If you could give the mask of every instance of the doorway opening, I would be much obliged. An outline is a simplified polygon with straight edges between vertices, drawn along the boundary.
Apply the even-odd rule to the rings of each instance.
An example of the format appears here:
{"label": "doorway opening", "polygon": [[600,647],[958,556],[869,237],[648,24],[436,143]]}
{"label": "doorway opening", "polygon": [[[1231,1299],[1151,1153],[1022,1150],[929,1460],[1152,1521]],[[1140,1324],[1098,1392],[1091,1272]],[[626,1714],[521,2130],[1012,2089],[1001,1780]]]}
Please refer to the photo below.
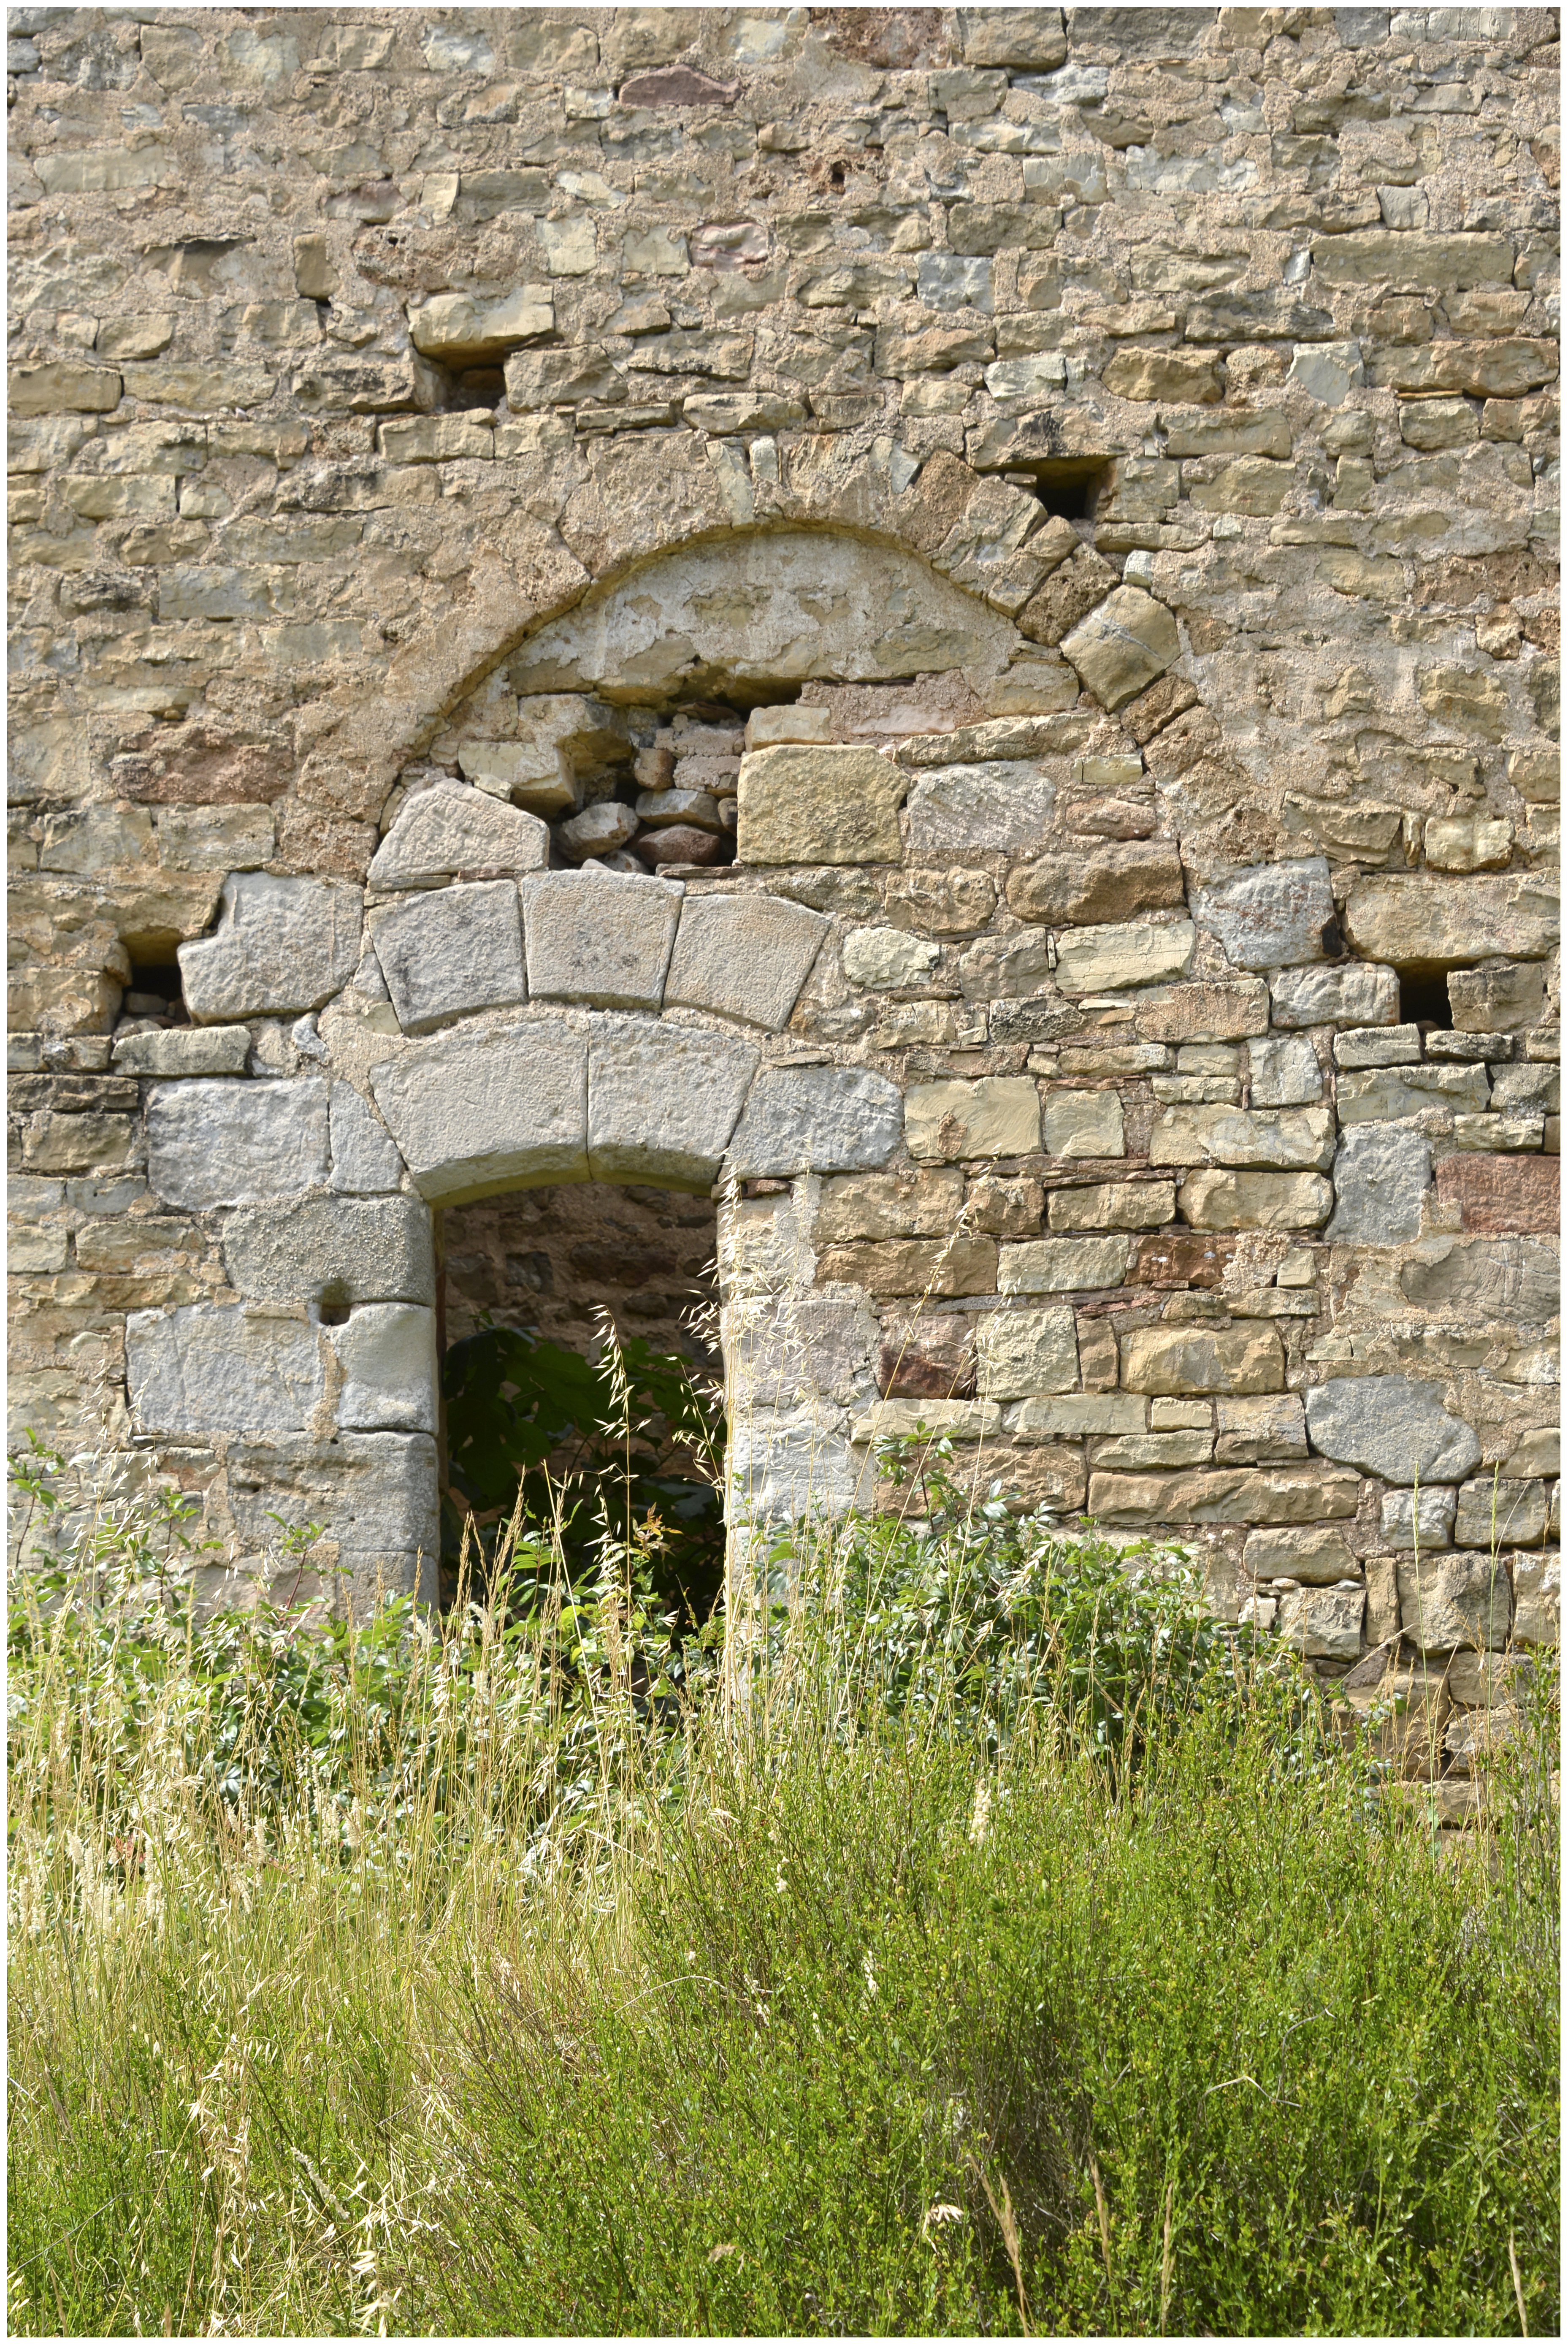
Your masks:
{"label": "doorway opening", "polygon": [[723,1583],[723,1373],[717,1330],[716,1203],[710,1197],[635,1184],[573,1183],[529,1189],[449,1210],[440,1217],[443,1599],[455,1597],[465,1535],[470,1569],[485,1579],[521,1493],[527,1529],[519,1587],[562,1574],[575,1589],[591,1585],[612,1553],[681,1633],[701,1629],[715,1606]]}

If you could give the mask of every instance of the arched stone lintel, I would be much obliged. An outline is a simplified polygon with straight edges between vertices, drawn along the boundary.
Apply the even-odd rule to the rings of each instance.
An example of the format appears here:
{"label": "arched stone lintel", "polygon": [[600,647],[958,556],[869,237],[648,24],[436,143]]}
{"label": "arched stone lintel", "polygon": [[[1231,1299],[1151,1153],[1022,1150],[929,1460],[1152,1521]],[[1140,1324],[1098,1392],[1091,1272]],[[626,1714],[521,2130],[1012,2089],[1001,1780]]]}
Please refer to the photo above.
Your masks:
{"label": "arched stone lintel", "polygon": [[623,475],[612,502],[596,480],[567,502],[557,530],[519,512],[480,553],[465,596],[436,627],[395,655],[373,687],[356,683],[348,706],[335,701],[319,708],[298,786],[301,798],[362,821],[377,817],[403,766],[420,754],[454,706],[529,638],[600,590],[612,590],[664,555],[742,536],[804,527],[847,535],[915,557],[928,568],[981,491],[994,502],[1001,484],[948,455],[930,460],[910,484],[897,490],[890,469],[867,454],[838,470],[813,467],[797,492],[774,491],[742,525],[725,507],[711,466],[703,465],[693,495],[690,466],[672,465],[648,446],[621,452]]}

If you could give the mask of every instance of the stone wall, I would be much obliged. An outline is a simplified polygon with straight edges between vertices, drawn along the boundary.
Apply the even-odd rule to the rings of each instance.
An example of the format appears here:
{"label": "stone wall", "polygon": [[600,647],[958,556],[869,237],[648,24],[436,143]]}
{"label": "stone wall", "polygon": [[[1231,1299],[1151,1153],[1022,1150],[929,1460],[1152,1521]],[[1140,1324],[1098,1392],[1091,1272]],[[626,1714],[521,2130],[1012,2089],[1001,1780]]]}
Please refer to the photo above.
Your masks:
{"label": "stone wall", "polygon": [[108,1438],[200,1493],[236,1570],[264,1568],[269,1510],[321,1522],[346,1568],[416,1570],[435,1491],[431,1206],[595,1176],[692,1193],[721,1188],[738,1515],[868,1493],[870,1436],[924,1416],[1035,1498],[1198,1543],[1218,1605],[1275,1621],[1333,1671],[1403,1633],[1418,1656],[1554,1634],[1556,1460],[1557,15],[1531,9],[389,10],[12,12],[12,1399],[17,1426]]}

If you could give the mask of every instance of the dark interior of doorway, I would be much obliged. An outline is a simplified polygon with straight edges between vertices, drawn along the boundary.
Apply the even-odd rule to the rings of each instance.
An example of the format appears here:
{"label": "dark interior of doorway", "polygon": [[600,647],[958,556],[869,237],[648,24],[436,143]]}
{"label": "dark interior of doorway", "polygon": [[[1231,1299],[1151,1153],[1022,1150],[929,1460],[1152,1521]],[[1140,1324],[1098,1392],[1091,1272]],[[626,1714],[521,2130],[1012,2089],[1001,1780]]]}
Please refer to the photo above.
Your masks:
{"label": "dark interior of doorway", "polygon": [[[716,1211],[713,1200],[642,1185],[586,1183],[531,1189],[446,1212],[440,1228],[443,1419],[443,1594],[454,1597],[465,1526],[470,1563],[482,1576],[492,1569],[496,1538],[521,1492],[541,1563],[519,1583],[525,1598],[555,1553],[575,1588],[590,1584],[603,1564],[608,1537],[619,1559],[682,1631],[703,1625],[723,1589],[723,1370],[716,1327]],[[617,1365],[625,1372],[628,1401],[617,1386]]]}

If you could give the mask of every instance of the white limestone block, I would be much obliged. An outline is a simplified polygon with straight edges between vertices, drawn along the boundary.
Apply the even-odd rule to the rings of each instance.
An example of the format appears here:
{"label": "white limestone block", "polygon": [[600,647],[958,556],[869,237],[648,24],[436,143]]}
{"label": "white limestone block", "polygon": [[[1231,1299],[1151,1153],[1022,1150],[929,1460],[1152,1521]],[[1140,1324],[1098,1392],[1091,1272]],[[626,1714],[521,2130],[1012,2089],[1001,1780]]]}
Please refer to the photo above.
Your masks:
{"label": "white limestone block", "polygon": [[336,1191],[362,1193],[396,1190],[400,1185],[404,1165],[395,1143],[369,1103],[348,1082],[335,1081],[330,1088],[329,1129],[331,1157],[331,1184]]}
{"label": "white limestone block", "polygon": [[440,787],[420,793],[402,807],[369,867],[369,885],[379,889],[431,888],[455,877],[483,878],[516,875],[546,868],[551,837],[544,821],[474,788]]}
{"label": "white limestone block", "polygon": [[324,1392],[324,1369],[317,1330],[301,1320],[240,1307],[201,1303],[172,1310],[132,1313],[126,1330],[127,1386],[135,1421],[143,1433],[174,1435],[222,1431],[304,1428]]}
{"label": "white limestone block", "polygon": [[185,1000],[193,1022],[212,1025],[266,1015],[288,1015],[319,1009],[350,980],[359,959],[362,910],[362,891],[344,882],[280,878],[252,871],[231,876],[221,889],[219,924],[215,933],[177,946]]}
{"label": "white limestone block", "polygon": [[587,1178],[587,1022],[584,1017],[548,1012],[501,1025],[460,1028],[371,1070],[372,1092],[422,1196],[439,1203],[460,1203],[513,1187]]}
{"label": "white limestone block", "polygon": [[1037,1310],[999,1310],[977,1315],[976,1332],[977,1388],[982,1396],[998,1401],[1070,1392],[1077,1386],[1079,1370],[1075,1315],[1069,1306]]}
{"label": "white limestone block", "polygon": [[327,1171],[329,1086],[315,1078],[288,1081],[187,1081],[159,1087],[150,1094],[147,1114],[149,1187],[167,1203],[196,1209],[228,1204],[248,1204],[292,1195],[324,1182]]}
{"label": "white limestone block", "polygon": [[1017,851],[1042,847],[1050,826],[1056,794],[1055,786],[1041,766],[1030,761],[997,760],[928,769],[913,784],[908,797],[910,848],[917,852],[974,848]]}
{"label": "white limestone block", "polygon": [[765,1070],[754,1081],[729,1152],[737,1178],[785,1177],[805,1172],[826,1172],[875,1169],[885,1164],[897,1143],[903,1102],[897,1086],[884,1077],[856,1070],[817,1066]]}
{"label": "white limestone block", "polygon": [[370,916],[370,933],[394,1009],[405,1033],[426,1033],[469,1013],[522,1003],[527,998],[517,885],[511,878],[416,893]]}
{"label": "white limestone block", "polygon": [[686,895],[664,991],[664,1005],[713,1011],[774,1030],[781,1029],[789,1018],[831,923],[825,917],[779,898],[763,894]]}
{"label": "white limestone block", "polygon": [[258,1300],[349,1306],[384,1302],[434,1303],[435,1275],[430,1213],[418,1197],[391,1196],[377,1198],[318,1197],[284,1209],[268,1208],[235,1213],[225,1223],[222,1242],[226,1273],[238,1293]]}
{"label": "white limestone block", "polygon": [[163,1029],[126,1035],[115,1041],[112,1063],[116,1071],[140,1076],[163,1078],[244,1075],[250,1045],[250,1031],[244,1025]]}
{"label": "white limestone block", "polygon": [[586,1003],[607,1009],[658,1010],[682,909],[681,887],[652,878],[610,877],[592,868],[577,872],[545,873],[520,884],[531,998]]}
{"label": "white limestone block", "polygon": [[428,1307],[398,1303],[367,1304],[354,1310],[346,1323],[327,1331],[344,1378],[338,1403],[337,1422],[346,1429],[433,1432],[437,1431],[435,1313]]}
{"label": "white limestone block", "polygon": [[1058,932],[1057,983],[1062,993],[1079,994],[1169,982],[1185,975],[1192,959],[1197,932],[1191,920],[1180,920],[1165,926],[1141,921],[1097,925]]}
{"label": "white limestone block", "polygon": [[813,1514],[839,1515],[855,1504],[869,1504],[874,1474],[869,1457],[858,1457],[835,1426],[843,1421],[836,1411],[827,1413],[828,1423],[811,1411],[757,1408],[731,1426],[727,1457],[729,1474],[727,1513],[732,1520],[756,1523],[785,1522]]}
{"label": "white limestone block", "polygon": [[734,1038],[660,1024],[657,1020],[601,1015],[590,1021],[588,1118],[589,1177],[595,1179],[647,1181],[705,1192],[713,1185],[758,1064],[757,1047]]}
{"label": "white limestone block", "polygon": [[1326,956],[1325,931],[1333,929],[1336,916],[1327,860],[1320,855],[1261,865],[1216,887],[1192,889],[1191,901],[1196,920],[1218,936],[1232,966],[1249,970],[1321,961]]}

